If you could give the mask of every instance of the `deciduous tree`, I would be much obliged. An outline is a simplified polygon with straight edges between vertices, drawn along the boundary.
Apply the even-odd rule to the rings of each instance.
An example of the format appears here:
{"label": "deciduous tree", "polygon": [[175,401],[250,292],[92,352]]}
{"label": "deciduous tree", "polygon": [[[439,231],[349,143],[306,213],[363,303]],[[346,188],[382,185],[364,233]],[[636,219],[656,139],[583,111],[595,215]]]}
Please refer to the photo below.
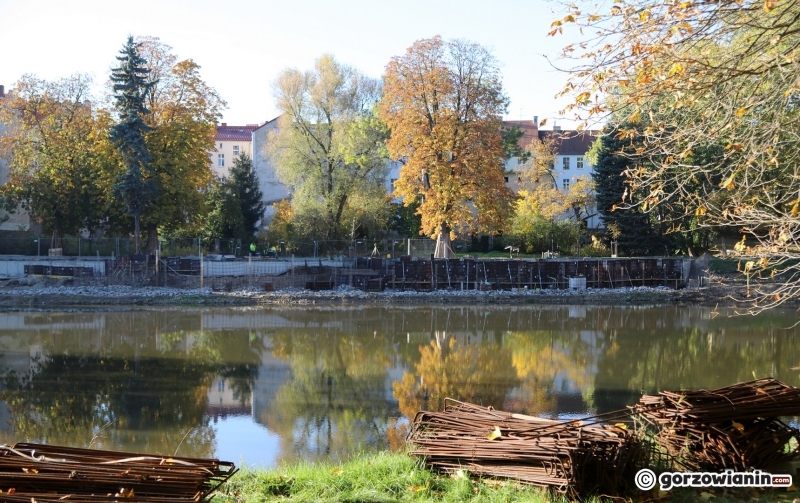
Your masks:
{"label": "deciduous tree", "polygon": [[[685,216],[697,216],[696,223],[704,227],[734,227],[751,239],[749,273],[771,270],[779,280],[753,294],[755,311],[800,296],[800,192],[800,132],[798,128],[800,89],[800,3],[794,0],[707,1],[621,0],[604,12],[580,11],[577,5],[570,6],[564,18],[554,22],[553,33],[561,31],[566,24],[577,23],[593,38],[567,48],[566,54],[581,58],[565,91],[576,99],[570,108],[584,121],[615,111],[617,119],[636,124],[644,117],[648,123],[640,130],[618,131],[619,138],[641,137],[642,143],[631,155],[633,159],[652,162],[648,168],[635,164],[626,174],[633,199],[625,202],[653,212],[665,202],[681,201]],[[702,149],[717,150],[716,156],[693,155]]]}
{"label": "deciduous tree", "polygon": [[273,90],[281,116],[277,132],[270,138],[269,146],[278,177],[291,188],[294,218],[318,223],[319,237],[337,239],[345,234],[344,225],[348,211],[355,213],[377,199],[382,201],[385,173],[388,162],[384,143],[387,133],[385,128],[375,116],[373,109],[380,95],[380,81],[366,76],[359,71],[336,61],[331,55],[324,55],[317,60],[313,70],[288,69],[281,73],[273,84]]}
{"label": "deciduous tree", "polygon": [[404,204],[411,205],[422,196],[419,212],[422,218],[422,232],[432,237],[438,236],[436,257],[450,257],[452,253],[449,243],[456,233],[477,230],[495,231],[503,228],[510,214],[511,192],[505,185],[502,160],[505,156],[503,139],[501,135],[501,119],[509,101],[503,92],[498,63],[488,50],[474,43],[461,40],[445,41],[438,37],[418,40],[401,56],[393,57],[387,66],[384,78],[384,94],[380,106],[380,114],[392,132],[387,144],[391,157],[405,162],[395,186],[395,194],[404,198]]}
{"label": "deciduous tree", "polygon": [[559,187],[556,177],[555,166],[560,138],[550,135],[540,139],[534,139],[526,149],[528,161],[518,166],[517,170],[520,180],[520,191],[514,205],[515,210],[512,222],[511,233],[531,251],[539,251],[542,243],[548,245],[546,249],[551,249],[557,244],[560,250],[568,249],[577,244],[581,230],[585,230],[590,208],[594,206],[593,185],[592,180],[585,176],[572,177],[568,187]]}
{"label": "deciduous tree", "polygon": [[150,130],[145,133],[145,142],[151,157],[150,165],[153,179],[158,187],[158,193],[141,217],[148,231],[146,249],[150,254],[156,249],[158,228],[168,232],[184,229],[197,229],[206,211],[205,200],[213,178],[208,156],[214,147],[215,127],[226,104],[217,91],[202,79],[199,65],[191,59],[181,60],[172,53],[172,48],[155,37],[137,37],[138,51],[154,83],[144,96],[147,109],[144,119]]}
{"label": "deciduous tree", "polygon": [[83,74],[49,82],[27,74],[14,87],[14,91],[0,105],[0,121],[9,127],[0,138],[0,151],[9,162],[9,179],[0,189],[0,197],[8,211],[14,211],[19,207],[28,211],[32,218],[41,222],[45,231],[53,235],[53,247],[60,248],[63,233],[76,233],[82,229],[95,227],[103,216],[102,189],[98,175],[102,162],[95,143],[102,140],[102,125],[95,119],[90,93],[91,79]]}

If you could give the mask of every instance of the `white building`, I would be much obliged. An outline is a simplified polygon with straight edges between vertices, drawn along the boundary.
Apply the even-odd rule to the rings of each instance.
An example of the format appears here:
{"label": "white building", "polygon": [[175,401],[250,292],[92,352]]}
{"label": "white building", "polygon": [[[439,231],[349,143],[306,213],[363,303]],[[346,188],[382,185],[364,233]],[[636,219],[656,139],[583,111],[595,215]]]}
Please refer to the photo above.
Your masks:
{"label": "white building", "polygon": [[[580,178],[591,178],[594,170],[586,155],[599,132],[595,131],[586,131],[562,130],[556,125],[553,130],[542,131],[538,129],[538,120],[535,116],[533,121],[503,121],[504,128],[519,127],[523,134],[518,143],[521,148],[527,147],[533,139],[543,140],[548,137],[552,137],[556,139],[558,151],[556,157],[553,173],[557,188],[565,191]],[[519,158],[507,159],[505,164],[506,176],[506,185],[515,192],[519,191],[521,179],[519,175]],[[597,228],[603,226],[596,211],[592,209],[586,225],[590,228]]]}

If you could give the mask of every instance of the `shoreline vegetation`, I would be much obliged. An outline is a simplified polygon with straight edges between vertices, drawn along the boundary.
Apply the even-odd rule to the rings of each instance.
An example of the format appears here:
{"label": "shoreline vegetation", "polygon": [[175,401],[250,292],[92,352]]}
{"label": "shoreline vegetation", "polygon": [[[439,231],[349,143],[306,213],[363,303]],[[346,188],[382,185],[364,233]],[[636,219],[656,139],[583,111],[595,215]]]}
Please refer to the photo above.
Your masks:
{"label": "shoreline vegetation", "polygon": [[[263,502],[279,501],[302,502],[486,502],[567,503],[569,498],[539,488],[501,480],[471,478],[465,472],[453,477],[436,474],[424,467],[419,460],[403,453],[385,451],[373,454],[361,454],[346,462],[306,463],[289,464],[270,469],[245,467],[220,488],[212,501],[216,503]],[[704,501],[715,503],[733,503],[757,501],[776,503],[791,503],[798,495],[797,491],[742,489],[694,489],[684,488],[660,493],[656,490],[618,497],[594,496],[582,501],[586,503],[665,501],[677,503]]]}

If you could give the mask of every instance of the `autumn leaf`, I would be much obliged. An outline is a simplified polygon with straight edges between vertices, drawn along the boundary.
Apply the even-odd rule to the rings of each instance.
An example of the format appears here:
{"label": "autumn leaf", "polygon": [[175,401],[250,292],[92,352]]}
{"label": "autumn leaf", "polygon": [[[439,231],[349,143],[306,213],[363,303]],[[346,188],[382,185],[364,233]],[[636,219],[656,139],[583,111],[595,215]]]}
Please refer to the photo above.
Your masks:
{"label": "autumn leaf", "polygon": [[733,190],[735,186],[734,181],[734,180],[736,173],[731,173],[728,178],[723,181],[720,185],[720,187],[725,188],[728,190]]}
{"label": "autumn leaf", "polygon": [[493,431],[487,436],[487,439],[491,441],[499,438],[502,436],[501,432],[498,426],[495,426]]}
{"label": "autumn leaf", "polygon": [[743,433],[745,428],[744,427],[742,424],[735,421],[734,422],[733,420],[732,425],[739,433]]}
{"label": "autumn leaf", "polygon": [[699,206],[695,211],[695,216],[702,216],[706,214],[707,210],[708,209],[704,206]]}

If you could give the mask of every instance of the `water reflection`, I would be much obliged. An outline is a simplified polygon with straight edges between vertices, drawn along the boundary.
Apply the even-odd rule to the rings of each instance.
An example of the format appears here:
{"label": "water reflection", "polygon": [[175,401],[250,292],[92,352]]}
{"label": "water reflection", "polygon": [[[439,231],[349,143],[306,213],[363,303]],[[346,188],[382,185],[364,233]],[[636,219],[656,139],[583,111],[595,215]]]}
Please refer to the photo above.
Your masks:
{"label": "water reflection", "polygon": [[798,328],[789,328],[796,319],[795,311],[777,311],[753,318],[715,317],[705,308],[577,306],[427,307],[175,309],[98,312],[10,312],[0,314],[0,401],[0,442],[30,441],[198,456],[214,456],[266,466],[291,460],[342,459],[355,452],[401,445],[407,421],[420,409],[440,409],[445,396],[520,412],[551,417],[575,416],[619,409],[635,401],[641,393],[662,389],[715,387],[769,375],[798,386]]}

